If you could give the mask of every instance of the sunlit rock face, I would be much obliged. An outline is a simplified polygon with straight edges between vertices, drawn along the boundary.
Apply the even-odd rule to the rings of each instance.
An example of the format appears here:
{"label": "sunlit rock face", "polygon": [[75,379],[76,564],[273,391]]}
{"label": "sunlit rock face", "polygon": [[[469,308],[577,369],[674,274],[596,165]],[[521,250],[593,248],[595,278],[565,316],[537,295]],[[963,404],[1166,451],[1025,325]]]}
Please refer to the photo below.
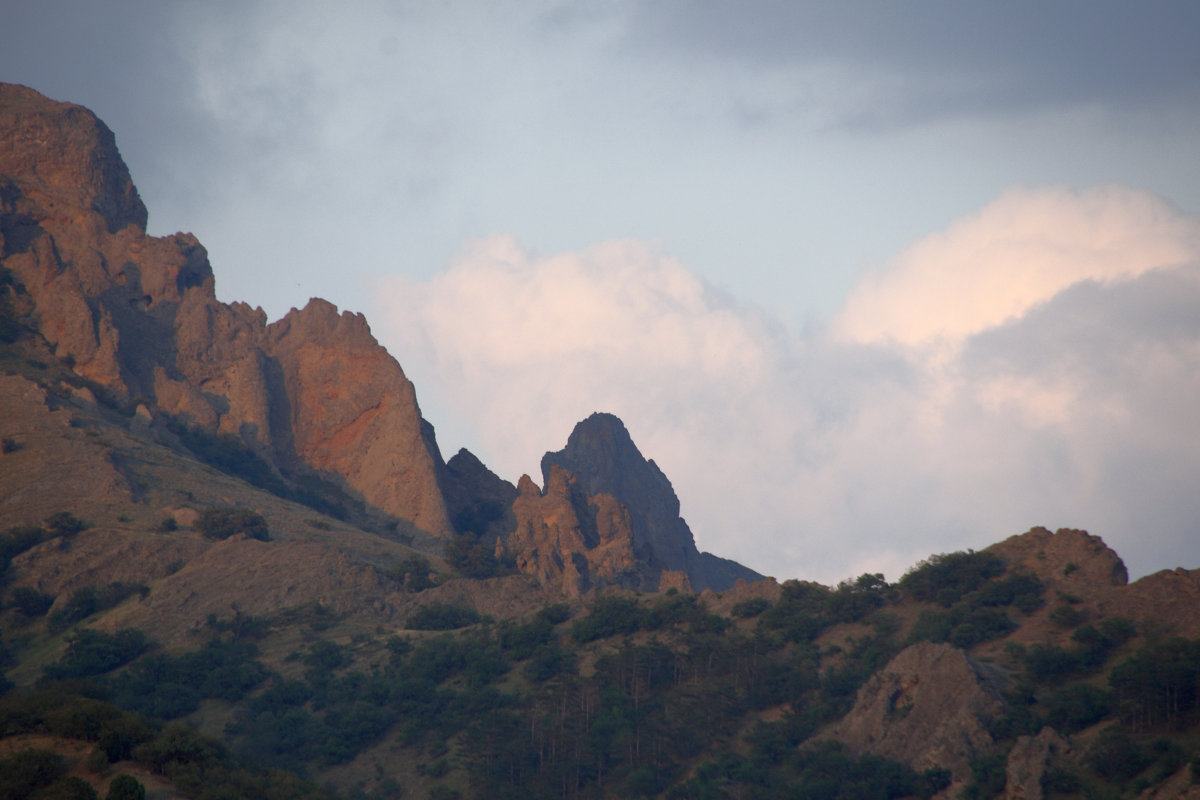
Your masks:
{"label": "sunlit rock face", "polygon": [[436,477],[441,465],[417,405],[415,392],[400,366],[373,337],[364,318],[317,299],[268,326],[263,310],[217,301],[207,252],[190,233],[158,238],[145,235],[147,214],[117,149],[113,133],[86,108],[49,99],[25,87],[0,85],[0,259],[32,301],[29,323],[74,370],[118,398],[143,404],[149,413],[236,437],[280,472],[310,471],[335,482],[370,506],[441,536],[452,530]]}
{"label": "sunlit rock face", "polygon": [[613,585],[638,590],[657,590],[660,571],[637,559],[633,547],[633,534],[628,510],[609,494],[589,495],[577,478],[561,467],[550,468],[545,491],[540,490],[528,476],[522,476],[518,486],[519,494],[513,505],[517,528],[498,547],[499,556],[513,562],[520,571],[536,576],[543,586],[557,589],[567,596],[578,596],[592,589]]}

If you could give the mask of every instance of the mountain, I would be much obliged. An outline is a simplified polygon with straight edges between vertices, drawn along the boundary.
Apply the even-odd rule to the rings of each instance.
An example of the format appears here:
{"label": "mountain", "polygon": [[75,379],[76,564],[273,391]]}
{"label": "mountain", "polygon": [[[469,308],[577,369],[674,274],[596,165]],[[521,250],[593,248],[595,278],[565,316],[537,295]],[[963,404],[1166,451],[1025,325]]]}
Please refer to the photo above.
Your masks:
{"label": "mountain", "polygon": [[760,581],[763,576],[735,562],[697,551],[692,533],[680,515],[680,504],[668,479],[653,461],[643,458],[622,422],[612,414],[596,413],[579,423],[572,432],[564,450],[545,454],[541,462],[544,483],[549,488],[552,469],[561,467],[578,480],[586,493],[592,496],[605,494],[614,498],[628,510],[632,552],[638,561],[659,570],[681,573],[687,577],[691,588],[697,591],[729,589],[737,580]]}
{"label": "mountain", "polygon": [[4,266],[32,303],[29,313],[56,358],[120,402],[143,407],[162,428],[173,423],[232,440],[266,462],[268,472],[294,487],[328,482],[365,505],[436,535],[447,535],[451,528],[437,484],[437,464],[425,438],[414,391],[399,365],[374,339],[365,320],[317,299],[268,326],[262,310],[217,301],[207,253],[193,236],[148,237],[145,232],[147,214],[116,149],[113,134],[85,108],[52,102],[25,87],[0,86],[0,176],[0,211],[4,218]]}
{"label": "mountain", "polygon": [[1200,705],[1200,569],[1173,568],[1129,582],[1124,562],[1098,537],[1081,530],[1033,528],[980,550],[933,554],[893,582],[868,573],[834,586],[766,578],[698,550],[669,481],[614,415],[596,414],[578,424],[562,450],[545,454],[540,488],[529,475],[512,485],[464,449],[445,462],[403,369],[374,339],[365,320],[318,299],[270,324],[260,310],[216,301],[208,256],[191,235],[146,236],[146,213],[109,130],[87,110],[0,84],[0,797],[379,798],[1023,798],[1196,798]]}
{"label": "mountain", "polygon": [[[147,214],[108,129],[86,109],[49,100],[24,87],[0,86],[0,130],[9,146],[0,154],[5,267],[33,304],[27,315],[58,359],[103,392],[146,413],[165,438],[173,434],[194,450],[244,449],[245,453],[226,453],[224,461],[242,460],[244,476],[280,488],[336,515],[368,525],[387,518],[444,539],[465,531],[494,541],[512,532],[517,491],[464,451],[453,464],[443,463],[432,427],[422,419],[415,392],[399,364],[375,340],[365,319],[318,299],[268,325],[262,310],[216,300],[213,274],[203,247],[188,234],[156,239],[145,234]],[[629,505],[636,538],[634,556],[657,568],[683,572],[696,589],[728,587],[738,578],[754,580],[762,577],[732,562],[698,553],[666,478],[637,452],[622,425],[595,422],[615,418],[600,414],[580,426],[559,458],[584,453],[579,442],[611,438],[615,463],[579,461],[585,481]],[[657,582],[637,581],[635,588],[657,588]]]}

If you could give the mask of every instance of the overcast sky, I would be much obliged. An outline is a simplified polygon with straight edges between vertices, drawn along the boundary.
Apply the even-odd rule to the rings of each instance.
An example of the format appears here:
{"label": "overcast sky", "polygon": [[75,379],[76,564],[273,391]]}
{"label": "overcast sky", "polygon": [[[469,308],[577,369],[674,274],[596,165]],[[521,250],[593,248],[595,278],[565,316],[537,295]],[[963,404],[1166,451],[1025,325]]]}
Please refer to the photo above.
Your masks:
{"label": "overcast sky", "polygon": [[316,295],[368,316],[376,335],[406,368],[446,455],[466,445],[507,480],[537,471],[541,453],[561,448],[574,423],[596,410],[615,412],[673,482],[700,547],[778,577],[835,581],[872,570],[897,577],[927,554],[982,546],[1035,525],[1088,528],[1120,552],[1135,576],[1171,566],[1200,567],[1200,3],[1189,2],[669,2],[290,2],[0,2],[0,77],[91,108],[110,125],[150,212],[151,234],[193,231],[209,249],[220,299],[262,305],[273,320]]}

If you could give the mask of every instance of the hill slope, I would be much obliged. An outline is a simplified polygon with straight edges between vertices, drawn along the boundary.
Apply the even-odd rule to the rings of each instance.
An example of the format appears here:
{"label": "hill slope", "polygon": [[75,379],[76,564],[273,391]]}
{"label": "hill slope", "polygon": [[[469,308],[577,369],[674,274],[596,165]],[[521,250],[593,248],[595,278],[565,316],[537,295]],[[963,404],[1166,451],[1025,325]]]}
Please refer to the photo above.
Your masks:
{"label": "hill slope", "polygon": [[1197,795],[1193,769],[1200,742],[1200,570],[1163,571],[1130,584],[1120,557],[1086,531],[1031,529],[984,550],[934,555],[893,584],[869,574],[836,586],[766,579],[697,549],[666,476],[642,456],[617,418],[595,414],[543,461],[543,488],[526,477],[513,487],[464,450],[445,463],[400,366],[374,340],[364,319],[318,300],[270,325],[260,311],[216,301],[205,251],[191,236],[146,237],[146,213],[106,127],[85,109],[48,100],[23,87],[0,86],[0,690],[0,796],[87,796],[136,779],[155,797],[666,797],[1181,797]]}

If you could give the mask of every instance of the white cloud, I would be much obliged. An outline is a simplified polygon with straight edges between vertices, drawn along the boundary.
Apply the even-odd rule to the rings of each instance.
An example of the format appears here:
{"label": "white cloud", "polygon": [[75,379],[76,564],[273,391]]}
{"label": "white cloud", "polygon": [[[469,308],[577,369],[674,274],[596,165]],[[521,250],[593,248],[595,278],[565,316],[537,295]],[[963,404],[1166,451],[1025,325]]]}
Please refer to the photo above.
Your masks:
{"label": "white cloud", "polygon": [[1190,262],[1200,254],[1200,223],[1177,212],[1154,195],[1113,186],[1076,194],[1064,189],[1013,190],[970,217],[933,236],[927,237],[900,254],[882,271],[859,281],[833,326],[840,337],[862,342],[895,341],[912,346],[938,338],[956,340],[1015,318],[1078,281],[1087,279],[1107,281],[1136,276],[1150,269]]}
{"label": "white cloud", "polygon": [[[575,423],[597,409],[622,416],[643,453],[657,461],[674,484],[700,546],[773,575],[834,581],[865,571],[883,571],[892,578],[929,553],[982,546],[1035,525],[1087,527],[1118,549],[1134,571],[1200,563],[1194,527],[1200,508],[1191,488],[1200,476],[1200,427],[1193,400],[1200,395],[1200,272],[1195,224],[1149,195],[1111,188],[1075,195],[1059,190],[1011,192],[973,217],[910,248],[851,298],[831,337],[821,332],[798,339],[766,316],[717,292],[660,249],[639,241],[609,242],[578,252],[539,257],[504,236],[473,242],[449,268],[429,281],[395,278],[380,287],[373,315],[382,338],[412,373],[426,409],[444,406],[473,426],[484,461],[510,480],[536,469],[542,452],[560,448]],[[888,309],[887,326],[863,316],[867,307]],[[973,314],[933,315],[934,308],[973,309]]]}

